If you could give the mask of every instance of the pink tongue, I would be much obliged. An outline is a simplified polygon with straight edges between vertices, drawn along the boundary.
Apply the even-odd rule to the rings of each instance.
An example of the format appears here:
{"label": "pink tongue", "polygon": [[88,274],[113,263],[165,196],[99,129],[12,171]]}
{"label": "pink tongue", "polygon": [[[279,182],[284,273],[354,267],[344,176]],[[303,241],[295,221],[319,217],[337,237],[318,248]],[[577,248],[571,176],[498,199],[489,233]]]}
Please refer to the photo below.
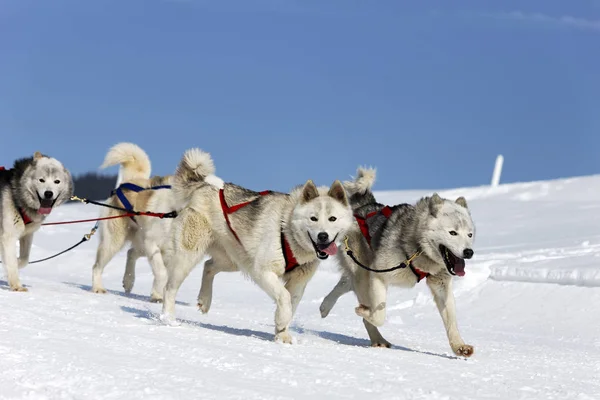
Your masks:
{"label": "pink tongue", "polygon": [[320,250],[323,252],[329,255],[335,255],[337,252],[338,248],[335,242],[332,242],[327,248]]}
{"label": "pink tongue", "polygon": [[464,259],[459,259],[455,262],[454,267],[454,271],[457,276],[465,276],[465,263]]}
{"label": "pink tongue", "polygon": [[38,209],[38,214],[47,215],[51,213],[52,209],[51,207],[42,207]]}

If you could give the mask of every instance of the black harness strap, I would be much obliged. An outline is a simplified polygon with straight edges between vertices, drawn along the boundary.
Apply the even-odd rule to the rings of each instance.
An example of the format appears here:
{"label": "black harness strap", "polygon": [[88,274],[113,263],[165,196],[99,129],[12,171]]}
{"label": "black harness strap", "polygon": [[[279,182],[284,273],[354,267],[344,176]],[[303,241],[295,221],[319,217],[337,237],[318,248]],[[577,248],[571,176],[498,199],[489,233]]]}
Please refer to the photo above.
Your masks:
{"label": "black harness strap", "polygon": [[[48,257],[41,259],[29,262],[28,264],[33,264],[43,262],[52,259],[61,255],[74,249],[83,243],[90,240],[97,230],[99,225],[98,221],[93,228],[89,233],[84,235],[80,241],[72,246],[58,253]],[[1,261],[0,261],[1,264],[3,262]]]}
{"label": "black harness strap", "polygon": [[407,260],[396,266],[385,269],[374,269],[367,266],[363,264],[356,258],[351,250],[347,248],[346,252],[349,257],[353,260],[355,264],[364,269],[372,272],[379,273],[383,273],[390,272],[408,267],[410,268],[413,273],[417,278],[417,282],[419,282],[425,277],[429,276],[429,273],[426,273],[416,268],[412,263],[412,259],[419,255],[421,252],[419,251],[412,256],[410,260]]}

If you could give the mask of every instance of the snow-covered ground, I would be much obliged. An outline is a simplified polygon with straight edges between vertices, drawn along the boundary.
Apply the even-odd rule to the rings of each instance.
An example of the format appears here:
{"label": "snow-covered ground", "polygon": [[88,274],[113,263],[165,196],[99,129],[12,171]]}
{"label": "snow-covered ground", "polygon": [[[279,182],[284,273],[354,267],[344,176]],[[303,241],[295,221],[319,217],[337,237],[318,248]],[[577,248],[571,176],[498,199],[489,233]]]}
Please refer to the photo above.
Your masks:
{"label": "snow-covered ground", "polygon": [[[356,301],[352,293],[343,297],[326,320],[319,317],[319,303],[339,279],[334,266],[327,261],[309,285],[294,322],[295,345],[273,343],[273,303],[264,293],[237,273],[221,274],[215,281],[215,298],[210,313],[204,316],[194,307],[203,269],[200,265],[184,283],[178,298],[177,316],[184,322],[180,327],[166,327],[157,322],[160,305],[148,303],[152,276],[146,260],[139,260],[135,295],[125,296],[120,284],[125,262],[124,251],[105,270],[106,295],[91,294],[89,288],[97,238],[62,257],[21,270],[22,281],[30,288],[28,293],[9,292],[4,281],[0,282],[0,389],[1,399],[307,399],[600,399],[600,176],[552,181],[443,191],[442,196],[467,196],[477,225],[476,256],[467,263],[467,276],[455,279],[459,328],[466,342],[475,346],[475,355],[467,360],[454,357],[448,345],[443,325],[423,282],[413,290],[391,289],[388,301],[388,319],[381,332],[396,346],[391,349],[370,348],[362,323],[354,313]],[[44,257],[75,243],[94,224],[45,227],[35,237],[33,259]],[[50,220],[92,218],[99,212],[94,206],[70,205],[55,210]],[[416,200],[423,192],[378,192],[378,200],[390,204]]]}

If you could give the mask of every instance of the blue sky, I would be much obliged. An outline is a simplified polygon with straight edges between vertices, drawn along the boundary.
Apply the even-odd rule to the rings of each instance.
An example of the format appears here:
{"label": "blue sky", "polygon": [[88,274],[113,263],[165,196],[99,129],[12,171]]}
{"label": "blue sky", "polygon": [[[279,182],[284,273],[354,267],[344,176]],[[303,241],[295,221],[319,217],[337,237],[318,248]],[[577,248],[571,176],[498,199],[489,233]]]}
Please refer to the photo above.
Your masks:
{"label": "blue sky", "polygon": [[600,1],[534,0],[530,1],[270,0],[0,0],[0,164],[10,165],[14,159],[40,150],[58,158],[76,174],[99,168],[107,148],[120,141],[133,141],[150,153],[154,174],[171,174],[184,150],[195,145],[212,153],[220,177],[254,189],[286,190],[311,178],[321,185],[352,175],[360,164],[378,167],[377,189],[445,188],[489,183],[496,153],[505,154],[503,183],[600,173]]}

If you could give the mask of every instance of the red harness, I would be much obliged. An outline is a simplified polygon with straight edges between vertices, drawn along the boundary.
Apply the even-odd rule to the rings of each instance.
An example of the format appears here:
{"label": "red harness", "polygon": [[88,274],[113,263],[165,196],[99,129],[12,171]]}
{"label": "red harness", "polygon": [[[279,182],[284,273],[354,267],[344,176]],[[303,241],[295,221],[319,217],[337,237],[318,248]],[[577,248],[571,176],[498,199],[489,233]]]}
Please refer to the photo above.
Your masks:
{"label": "red harness", "polygon": [[33,222],[31,218],[26,214],[23,208],[19,208],[19,210],[18,210],[20,214],[24,224],[27,225]]}
{"label": "red harness", "polygon": [[[224,193],[224,189],[220,189],[219,194],[220,201],[224,217],[228,227],[240,245],[242,245],[240,238],[232,227],[229,217],[229,215],[250,204],[254,200],[241,203],[233,206],[229,206],[226,201]],[[281,243],[285,265],[285,272],[291,271],[299,265],[283,232],[281,232]],[[270,195],[273,191],[268,190],[266,191],[259,192],[260,196]]]}
{"label": "red harness", "polygon": [[[367,214],[364,218],[360,216],[355,214],[354,216],[360,228],[361,232],[367,241],[370,247],[371,245],[371,235],[370,237],[367,221],[370,218],[380,213],[386,217],[387,220],[392,215],[393,211],[389,206],[385,206],[379,211],[374,211]],[[411,262],[408,266],[417,278],[417,283],[431,274],[420,270],[415,267]]]}
{"label": "red harness", "polygon": [[364,218],[360,216],[355,214],[354,216],[360,228],[361,232],[367,241],[370,247],[371,243],[371,238],[368,227],[367,222],[368,219],[376,215],[380,212],[387,218],[391,217],[392,211],[389,206],[385,206],[382,210],[369,213]]}
{"label": "red harness", "polygon": [[[26,214],[23,208],[19,208],[18,210],[21,217],[25,225],[27,225],[33,222],[31,218]],[[6,171],[6,169],[4,166],[0,166],[0,171]]]}

